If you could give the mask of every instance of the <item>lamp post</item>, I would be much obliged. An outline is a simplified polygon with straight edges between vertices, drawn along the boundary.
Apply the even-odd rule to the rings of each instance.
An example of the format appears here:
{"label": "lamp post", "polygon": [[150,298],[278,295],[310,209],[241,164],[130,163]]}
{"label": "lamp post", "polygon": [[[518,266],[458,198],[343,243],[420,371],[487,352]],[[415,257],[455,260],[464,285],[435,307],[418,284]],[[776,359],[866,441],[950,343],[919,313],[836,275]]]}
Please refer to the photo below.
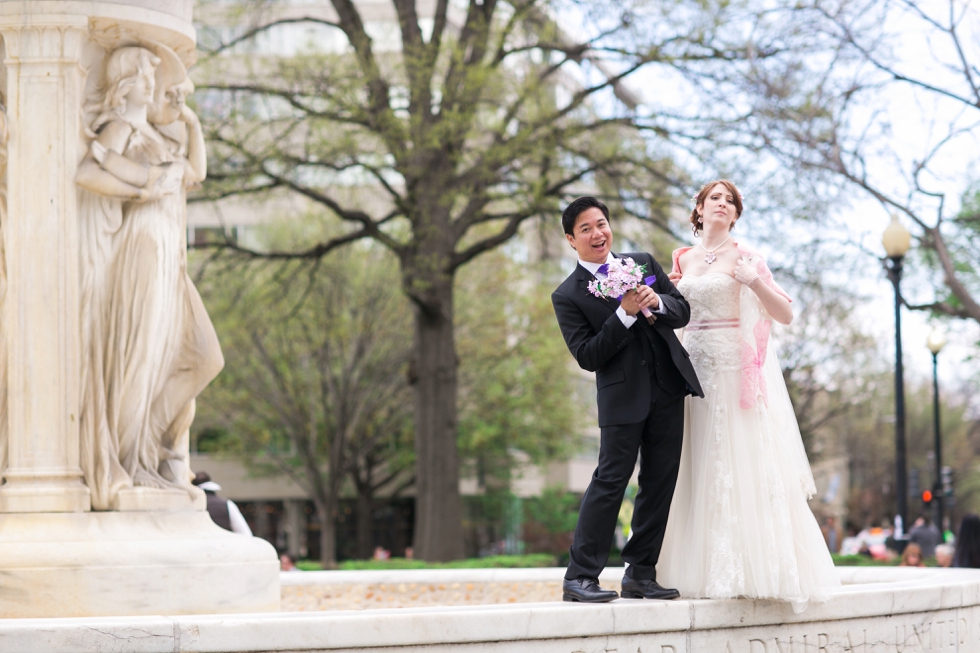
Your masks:
{"label": "lamp post", "polygon": [[935,474],[934,479],[933,495],[936,502],[936,525],[940,532],[945,532],[943,527],[944,511],[944,502],[941,478],[942,466],[942,453],[940,419],[940,408],[937,363],[938,354],[946,343],[945,335],[940,328],[934,327],[929,336],[926,344],[932,355],[933,365],[934,427]]}
{"label": "lamp post", "polygon": [[904,534],[907,522],[907,509],[908,503],[905,434],[905,410],[901,331],[901,301],[900,283],[904,256],[909,251],[911,235],[899,221],[897,215],[892,214],[892,221],[882,234],[882,242],[887,256],[883,263],[888,277],[894,288],[895,331],[896,351],[895,376],[895,438],[896,460],[896,512],[901,521],[901,529]]}

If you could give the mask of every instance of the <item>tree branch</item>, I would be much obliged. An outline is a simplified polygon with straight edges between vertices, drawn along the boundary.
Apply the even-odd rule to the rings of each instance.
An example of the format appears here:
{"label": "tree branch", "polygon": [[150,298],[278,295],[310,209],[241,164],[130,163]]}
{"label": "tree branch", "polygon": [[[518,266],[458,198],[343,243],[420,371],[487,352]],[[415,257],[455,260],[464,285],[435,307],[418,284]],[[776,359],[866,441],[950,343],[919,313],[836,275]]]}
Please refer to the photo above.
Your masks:
{"label": "tree branch", "polygon": [[205,61],[243,42],[251,39],[260,34],[273,28],[281,25],[303,23],[312,23],[337,28],[341,28],[338,23],[308,16],[302,17],[280,19],[259,26],[252,29],[226,43],[221,44],[216,48],[212,50],[206,50],[207,56],[203,59]]}

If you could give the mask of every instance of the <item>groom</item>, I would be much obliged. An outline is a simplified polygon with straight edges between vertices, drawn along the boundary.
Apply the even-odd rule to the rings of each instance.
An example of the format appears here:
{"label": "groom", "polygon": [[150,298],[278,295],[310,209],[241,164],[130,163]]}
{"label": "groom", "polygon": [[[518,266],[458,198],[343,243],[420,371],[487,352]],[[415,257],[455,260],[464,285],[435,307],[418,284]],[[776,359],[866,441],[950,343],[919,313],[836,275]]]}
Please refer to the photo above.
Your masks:
{"label": "groom", "polygon": [[[668,513],[678,473],[682,442],[685,395],[703,396],[696,374],[673,330],[687,325],[690,315],[689,305],[651,255],[644,253],[625,254],[646,268],[646,275],[656,275],[652,288],[643,286],[624,295],[621,300],[597,298],[586,289],[592,279],[604,277],[604,264],[614,259],[608,208],[594,197],[580,197],[571,203],[561,216],[566,239],[579,256],[576,268],[551,296],[563,338],[581,368],[596,373],[598,412],[601,439],[598,464],[582,501],[563,587],[564,601],[603,602],[617,598],[617,592],[600,588],[598,578],[608,557],[624,493],[640,454],[639,492],[635,500],[631,536],[621,554],[628,566],[622,582],[623,598],[674,599],[680,594],[656,584],[656,565],[664,537]],[[638,312],[648,307],[656,319],[652,325]]]}

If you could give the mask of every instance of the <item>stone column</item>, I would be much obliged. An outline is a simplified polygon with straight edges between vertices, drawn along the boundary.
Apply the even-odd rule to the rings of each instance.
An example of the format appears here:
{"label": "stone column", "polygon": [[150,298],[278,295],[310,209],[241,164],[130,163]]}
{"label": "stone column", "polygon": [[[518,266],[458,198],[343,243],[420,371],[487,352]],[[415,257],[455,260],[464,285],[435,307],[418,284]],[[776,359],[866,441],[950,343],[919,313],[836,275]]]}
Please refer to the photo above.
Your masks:
{"label": "stone column", "polygon": [[3,226],[8,282],[3,321],[7,359],[9,455],[0,496],[0,512],[73,512],[90,510],[89,491],[80,478],[78,432],[79,364],[78,232],[74,173],[79,157],[80,112],[83,75],[79,61],[89,24],[84,16],[41,15],[0,24],[5,50],[7,112],[9,127],[7,186],[8,219]]}

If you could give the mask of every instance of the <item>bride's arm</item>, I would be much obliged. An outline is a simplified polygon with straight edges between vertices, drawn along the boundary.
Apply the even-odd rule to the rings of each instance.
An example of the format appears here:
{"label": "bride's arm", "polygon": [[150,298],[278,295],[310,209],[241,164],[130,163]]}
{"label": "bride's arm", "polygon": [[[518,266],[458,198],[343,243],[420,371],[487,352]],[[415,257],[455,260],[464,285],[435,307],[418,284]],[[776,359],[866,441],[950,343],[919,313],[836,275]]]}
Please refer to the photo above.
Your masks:
{"label": "bride's arm", "polygon": [[190,167],[185,173],[185,181],[198,183],[206,179],[207,169],[207,160],[202,128],[199,120],[195,113],[184,104],[180,118],[187,125],[187,161]]}
{"label": "bride's arm", "polygon": [[793,318],[793,311],[789,301],[757,277],[757,278],[748,285],[755,293],[774,320],[782,324],[787,325],[791,323]]}
{"label": "bride's arm", "polygon": [[76,183],[87,190],[105,196],[127,199],[144,199],[147,195],[146,189],[162,173],[158,166],[149,166],[130,160],[118,153],[123,149],[131,131],[131,127],[119,122],[114,122],[107,125],[98,138],[94,141],[76,173]]}
{"label": "bride's arm", "polygon": [[782,324],[787,325],[791,323],[793,318],[793,311],[789,300],[764,282],[755,269],[741,258],[736,264],[734,276],[737,281],[748,286],[754,292],[770,315],[774,320]]}

